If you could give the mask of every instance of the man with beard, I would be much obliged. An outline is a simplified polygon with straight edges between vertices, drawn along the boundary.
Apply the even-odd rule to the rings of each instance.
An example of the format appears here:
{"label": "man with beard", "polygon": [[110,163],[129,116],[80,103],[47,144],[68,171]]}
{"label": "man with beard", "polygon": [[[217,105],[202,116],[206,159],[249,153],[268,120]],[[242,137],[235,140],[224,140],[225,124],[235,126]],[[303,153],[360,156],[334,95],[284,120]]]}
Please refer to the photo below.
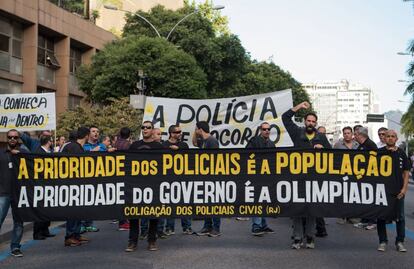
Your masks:
{"label": "man with beard", "polygon": [[[144,121],[141,127],[142,135],[143,139],[142,139],[131,144],[129,151],[135,151],[157,149],[163,149],[163,147],[160,143],[153,140],[153,129],[154,127],[152,121]],[[139,219],[130,219],[130,225],[128,247],[124,250],[127,252],[131,252],[135,251],[137,246],[139,234]],[[153,251],[159,250],[156,245],[158,219],[149,219],[148,244],[148,250]]]}
{"label": "man with beard", "polygon": [[[12,156],[20,152],[25,153],[29,153],[29,151],[22,148],[18,142],[19,140],[19,133],[16,129],[12,129],[7,132],[7,149],[0,152],[0,167],[1,171],[0,176],[0,229],[7,215],[8,211],[10,207],[11,199],[11,192],[12,180],[16,178],[14,168],[15,162],[14,164]],[[11,242],[10,246],[11,250],[11,255],[15,257],[23,257],[23,254],[20,249],[20,243],[22,238],[23,232],[23,223],[16,214],[12,211],[13,219],[13,229]]]}
{"label": "man with beard", "polygon": [[[306,101],[285,112],[282,116],[282,120],[294,144],[294,147],[300,149],[306,149],[313,148],[318,149],[327,148],[331,148],[331,147],[325,135],[318,133],[316,129],[317,121],[317,114],[310,112],[305,115],[304,120],[305,127],[300,127],[295,124],[292,119],[296,112],[302,109],[310,109],[310,104]],[[300,249],[303,237],[306,236],[306,248],[313,249],[315,245],[312,232],[315,226],[316,217],[309,216],[305,217],[293,217],[293,237],[294,241],[292,245],[292,249]],[[323,218],[319,218],[317,226],[317,235],[322,236],[327,236]]]}

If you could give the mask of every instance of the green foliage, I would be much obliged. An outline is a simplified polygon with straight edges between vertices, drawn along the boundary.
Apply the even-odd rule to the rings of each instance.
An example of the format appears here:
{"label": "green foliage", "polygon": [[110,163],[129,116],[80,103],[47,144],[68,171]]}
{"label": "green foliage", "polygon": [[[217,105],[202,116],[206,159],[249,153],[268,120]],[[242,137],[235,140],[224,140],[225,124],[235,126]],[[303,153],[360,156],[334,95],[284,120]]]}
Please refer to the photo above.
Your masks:
{"label": "green foliage", "polygon": [[48,0],[56,5],[58,5],[60,1],[60,7],[70,12],[76,13],[80,15],[83,15],[84,7],[84,0]]}
{"label": "green foliage", "polygon": [[81,91],[84,91],[93,102],[106,103],[110,101],[110,98],[118,98],[128,96],[136,91],[136,84],[138,80],[137,73],[138,69],[143,69],[149,78],[147,85],[153,95],[162,97],[185,98],[202,98],[206,97],[205,85],[206,85],[206,78],[204,74],[193,57],[180,50],[170,43],[165,40],[157,38],[141,37],[131,36],[118,41],[115,41],[105,46],[104,50],[96,54],[90,67],[82,66],[77,74]]}
{"label": "green foliage", "polygon": [[138,127],[142,120],[142,112],[130,107],[128,98],[122,98],[120,99],[113,99],[109,105],[96,105],[82,104],[75,109],[61,114],[58,119],[58,128],[57,135],[64,135],[67,137],[69,132],[81,126],[89,126],[94,125],[99,127],[102,134],[109,135],[116,135],[121,127],[129,127],[134,135],[136,137],[139,133]]}
{"label": "green foliage", "polygon": [[409,107],[406,113],[402,115],[401,122],[403,126],[401,130],[406,136],[410,136],[414,134],[414,102],[412,102]]}

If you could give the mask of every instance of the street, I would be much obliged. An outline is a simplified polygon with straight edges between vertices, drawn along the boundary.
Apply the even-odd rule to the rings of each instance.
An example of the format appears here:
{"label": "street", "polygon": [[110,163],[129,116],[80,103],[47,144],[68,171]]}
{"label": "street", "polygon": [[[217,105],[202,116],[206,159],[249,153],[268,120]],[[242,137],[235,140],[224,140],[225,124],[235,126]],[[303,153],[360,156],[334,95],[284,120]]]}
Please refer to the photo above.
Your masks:
{"label": "street", "polygon": [[[275,219],[269,219],[269,226],[275,230],[276,234],[268,234],[262,237],[255,237],[250,234],[251,221],[237,221],[233,219],[224,219],[222,223],[222,236],[215,238],[181,234],[180,223],[176,221],[176,234],[164,239],[157,240],[159,251],[153,252],[146,250],[147,243],[140,240],[137,251],[130,253],[123,252],[127,242],[128,232],[117,231],[117,225],[106,221],[99,221],[95,223],[101,230],[96,233],[87,233],[86,236],[92,240],[89,244],[78,247],[64,247],[63,242],[65,229],[61,227],[53,228],[53,232],[57,233],[56,237],[42,241],[31,241],[31,230],[25,232],[22,249],[24,254],[24,258],[16,258],[9,256],[8,243],[0,244],[0,268],[7,268],[97,268],[196,268],[304,268],[411,268],[414,261],[414,214],[414,185],[410,184],[405,203],[406,213],[406,241],[407,253],[399,253],[395,251],[394,245],[395,228],[393,224],[388,226],[389,245],[385,254],[377,251],[377,236],[376,231],[368,231],[354,228],[351,224],[341,225],[336,223],[336,219],[327,219],[328,238],[316,238],[316,249],[312,250],[305,249],[297,250],[290,249],[290,219],[285,218]],[[201,228],[203,221],[193,221],[193,229],[197,230]]]}

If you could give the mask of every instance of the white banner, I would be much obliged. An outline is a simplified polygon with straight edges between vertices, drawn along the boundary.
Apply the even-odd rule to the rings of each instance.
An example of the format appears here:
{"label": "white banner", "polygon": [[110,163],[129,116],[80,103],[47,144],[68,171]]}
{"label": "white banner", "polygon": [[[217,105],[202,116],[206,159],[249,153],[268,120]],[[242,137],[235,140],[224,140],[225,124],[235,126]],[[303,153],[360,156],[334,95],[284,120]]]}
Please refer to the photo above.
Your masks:
{"label": "white banner", "polygon": [[269,93],[240,97],[217,99],[177,99],[153,97],[147,97],[145,106],[144,121],[148,120],[153,122],[156,128],[160,128],[162,132],[162,140],[168,140],[168,126],[175,124],[179,124],[182,130],[182,141],[192,147],[191,138],[195,129],[196,122],[201,121],[207,121],[210,126],[210,133],[218,139],[221,148],[244,148],[249,140],[254,136],[259,135],[259,127],[262,122],[268,122],[271,127],[271,132],[270,139],[274,142],[277,147],[283,147],[292,146],[293,144],[282,122],[281,115],[293,106],[291,89]]}
{"label": "white banner", "polygon": [[56,128],[56,118],[55,97],[55,93],[43,93],[41,94],[4,94],[0,95],[0,132],[6,132],[11,129],[16,129],[20,131],[55,130]]}

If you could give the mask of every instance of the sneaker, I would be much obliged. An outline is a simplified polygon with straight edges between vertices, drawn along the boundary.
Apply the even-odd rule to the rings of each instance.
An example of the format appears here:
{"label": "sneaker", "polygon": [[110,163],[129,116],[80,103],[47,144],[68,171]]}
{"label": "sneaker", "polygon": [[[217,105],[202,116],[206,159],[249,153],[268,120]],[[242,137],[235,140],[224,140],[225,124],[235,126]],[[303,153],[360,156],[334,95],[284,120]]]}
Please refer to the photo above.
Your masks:
{"label": "sneaker", "polygon": [[183,230],[183,234],[189,235],[193,234],[193,232],[191,228],[188,228]]}
{"label": "sneaker", "polygon": [[314,249],[315,247],[315,243],[313,238],[312,237],[308,237],[306,241],[306,248],[309,249]]}
{"label": "sneaker", "polygon": [[388,245],[384,242],[381,242],[383,243],[380,243],[377,249],[378,251],[385,252],[386,250],[386,245]]}
{"label": "sneaker", "polygon": [[216,230],[212,230],[209,234],[208,236],[213,237],[217,237],[221,235],[221,233],[220,232]]}
{"label": "sneaker", "polygon": [[171,229],[166,229],[165,234],[168,236],[176,234],[175,233],[175,231]]}
{"label": "sneaker", "polygon": [[365,229],[366,230],[375,230],[376,229],[376,225],[374,224],[370,224],[366,226]]}
{"label": "sneaker", "polygon": [[148,234],[146,231],[145,233],[141,233],[141,235],[139,237],[140,240],[146,240],[148,236]]}
{"label": "sneaker", "polygon": [[155,242],[149,242],[148,245],[148,250],[151,251],[157,251],[158,249],[158,247],[157,247]]}
{"label": "sneaker", "polygon": [[157,232],[157,237],[160,239],[166,239],[168,235],[162,231],[158,231],[160,232]]}
{"label": "sneaker", "polygon": [[276,232],[272,229],[268,227],[264,228],[263,227],[262,231],[267,234],[272,234]]}
{"label": "sneaker", "polygon": [[196,233],[198,236],[208,236],[212,231],[212,229],[204,228],[202,230]]}
{"label": "sneaker", "polygon": [[125,252],[131,252],[135,251],[137,247],[137,243],[133,242],[129,242],[127,248],[126,247]]}
{"label": "sneaker", "polygon": [[397,251],[400,252],[407,252],[407,249],[404,247],[403,242],[397,242],[396,247]]}
{"label": "sneaker", "polygon": [[359,222],[359,223],[354,224],[353,226],[356,228],[360,228],[361,229],[366,227],[367,225],[368,227],[368,224]]}
{"label": "sneaker", "polygon": [[236,217],[236,220],[241,221],[247,221],[250,219],[246,217]]}
{"label": "sneaker", "polygon": [[130,229],[130,225],[129,223],[125,223],[120,225],[119,224],[118,231],[128,231]]}
{"label": "sneaker", "polygon": [[86,232],[98,232],[99,230],[100,229],[94,226],[88,226],[86,227],[85,228]]}
{"label": "sneaker", "polygon": [[82,236],[78,236],[80,237],[76,238],[81,244],[85,244],[89,242],[91,240],[87,238]]}
{"label": "sneaker", "polygon": [[19,248],[15,248],[17,249],[13,249],[11,252],[11,255],[15,257],[23,257],[23,254]]}
{"label": "sneaker", "polygon": [[264,230],[260,228],[257,228],[252,230],[252,235],[257,236],[261,236],[265,234]]}
{"label": "sneaker", "polygon": [[86,227],[85,226],[81,226],[80,233],[81,234],[88,232],[86,231]]}
{"label": "sneaker", "polygon": [[118,220],[114,219],[113,221],[112,219],[110,223],[113,224],[117,224],[118,222]]}
{"label": "sneaker", "polygon": [[292,249],[297,249],[298,251],[301,247],[301,240],[295,239],[297,240],[294,240],[291,246]]}
{"label": "sneaker", "polygon": [[77,246],[80,246],[81,244],[81,242],[75,238],[71,237],[66,239],[65,238],[64,245],[67,246],[73,247]]}

